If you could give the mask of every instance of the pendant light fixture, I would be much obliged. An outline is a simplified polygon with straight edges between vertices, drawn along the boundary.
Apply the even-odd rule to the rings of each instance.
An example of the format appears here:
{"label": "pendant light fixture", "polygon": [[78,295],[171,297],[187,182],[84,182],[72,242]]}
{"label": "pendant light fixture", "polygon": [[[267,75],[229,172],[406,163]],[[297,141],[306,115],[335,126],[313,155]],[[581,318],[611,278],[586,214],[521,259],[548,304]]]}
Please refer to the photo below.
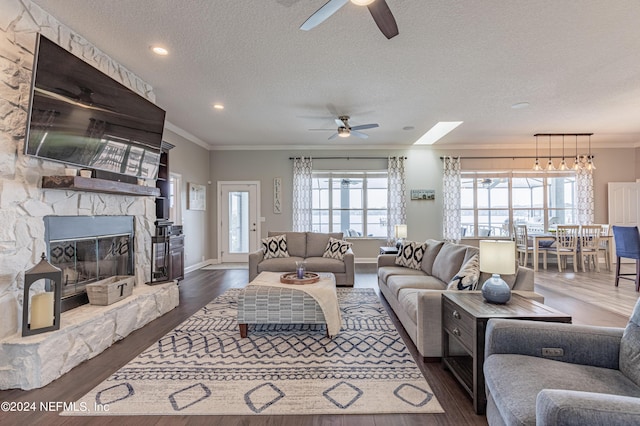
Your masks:
{"label": "pendant light fixture", "polygon": [[568,170],[568,167],[566,163],[565,156],[565,145],[564,134],[562,137],[562,158],[561,162],[559,166],[559,170],[564,171]]}
{"label": "pendant light fixture", "polygon": [[556,169],[553,163],[551,155],[551,135],[549,135],[549,156],[546,169],[548,171],[555,171]]}
{"label": "pendant light fixture", "polygon": [[593,161],[593,157],[591,151],[591,136],[589,135],[588,151],[587,164],[587,169],[591,172],[596,169],[595,165]]}
{"label": "pendant light fixture", "polygon": [[535,171],[541,171],[542,169],[542,167],[540,165],[539,159],[538,156],[538,137],[536,134],[536,156],[534,164],[532,168]]}
{"label": "pendant light fixture", "polygon": [[581,167],[578,155],[578,150],[577,135],[575,135],[575,157],[573,166],[573,170],[578,171]]}

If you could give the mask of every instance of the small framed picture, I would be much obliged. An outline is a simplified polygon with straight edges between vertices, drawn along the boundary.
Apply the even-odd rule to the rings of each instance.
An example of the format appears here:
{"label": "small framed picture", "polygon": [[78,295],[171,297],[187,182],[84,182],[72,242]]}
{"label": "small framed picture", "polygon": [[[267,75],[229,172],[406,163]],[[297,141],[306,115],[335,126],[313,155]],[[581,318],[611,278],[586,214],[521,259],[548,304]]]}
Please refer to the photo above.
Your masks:
{"label": "small framed picture", "polygon": [[434,200],[435,198],[435,190],[429,189],[414,189],[416,190],[411,190],[410,193],[411,200]]}
{"label": "small framed picture", "polygon": [[206,210],[206,186],[189,182],[188,185],[188,203],[187,208],[191,210]]}

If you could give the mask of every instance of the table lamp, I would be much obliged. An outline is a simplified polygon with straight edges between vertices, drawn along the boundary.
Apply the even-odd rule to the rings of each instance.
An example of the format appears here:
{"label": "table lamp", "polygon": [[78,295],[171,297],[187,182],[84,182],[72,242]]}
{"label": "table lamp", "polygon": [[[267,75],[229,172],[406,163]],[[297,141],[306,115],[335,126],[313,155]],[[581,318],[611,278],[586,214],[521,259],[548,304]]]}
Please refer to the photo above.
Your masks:
{"label": "table lamp", "polygon": [[481,240],[479,243],[480,255],[480,271],[491,273],[492,277],[485,282],[482,287],[482,294],[487,302],[498,304],[503,304],[508,302],[511,297],[511,290],[508,284],[501,278],[500,274],[515,274],[515,242],[503,240]]}
{"label": "table lamp", "polygon": [[396,240],[396,247],[399,249],[403,244],[405,238],[407,238],[407,225],[405,224],[396,224],[398,225],[394,225],[394,233]]}

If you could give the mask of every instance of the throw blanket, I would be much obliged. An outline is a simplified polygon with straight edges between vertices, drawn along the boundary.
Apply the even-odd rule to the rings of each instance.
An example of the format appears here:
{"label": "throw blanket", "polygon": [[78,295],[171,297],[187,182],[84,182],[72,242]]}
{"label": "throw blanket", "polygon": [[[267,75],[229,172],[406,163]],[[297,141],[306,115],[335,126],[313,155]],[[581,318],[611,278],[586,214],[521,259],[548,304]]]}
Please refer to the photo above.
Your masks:
{"label": "throw blanket", "polygon": [[280,282],[281,273],[277,272],[262,272],[248,285],[253,285],[278,287],[303,291],[315,299],[322,310],[327,324],[327,331],[329,336],[335,336],[340,332],[341,326],[341,320],[340,311],[337,300],[335,281],[333,279],[324,277],[320,274],[321,279],[317,283],[302,285],[285,284]]}

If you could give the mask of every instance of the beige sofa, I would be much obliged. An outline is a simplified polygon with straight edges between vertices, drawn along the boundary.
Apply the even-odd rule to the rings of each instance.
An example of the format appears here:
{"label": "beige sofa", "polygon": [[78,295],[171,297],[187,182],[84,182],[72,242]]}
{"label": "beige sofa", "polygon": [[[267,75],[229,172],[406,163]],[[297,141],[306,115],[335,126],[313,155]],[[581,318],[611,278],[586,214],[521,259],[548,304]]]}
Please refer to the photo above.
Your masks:
{"label": "beige sofa", "polygon": [[[426,240],[427,247],[419,270],[395,265],[396,255],[379,255],[378,260],[378,284],[382,293],[416,346],[421,355],[426,358],[442,357],[442,333],[441,300],[443,292],[456,290],[446,290],[447,285],[457,273],[467,260],[480,251],[477,247],[432,240]],[[543,297],[534,292],[534,274],[531,269],[520,267],[515,275],[501,276],[512,288],[514,292],[543,303]],[[491,275],[482,273],[479,281],[479,287]]]}
{"label": "beige sofa", "polygon": [[323,257],[326,248],[330,237],[337,239],[343,239],[343,233],[286,232],[268,231],[269,237],[285,234],[287,239],[287,250],[290,257],[265,259],[262,249],[249,254],[249,280],[252,281],[262,271],[281,272],[291,272],[295,270],[297,261],[305,260],[307,271],[316,272],[332,272],[335,276],[337,286],[354,286],[354,254],[350,248],[342,260]]}

